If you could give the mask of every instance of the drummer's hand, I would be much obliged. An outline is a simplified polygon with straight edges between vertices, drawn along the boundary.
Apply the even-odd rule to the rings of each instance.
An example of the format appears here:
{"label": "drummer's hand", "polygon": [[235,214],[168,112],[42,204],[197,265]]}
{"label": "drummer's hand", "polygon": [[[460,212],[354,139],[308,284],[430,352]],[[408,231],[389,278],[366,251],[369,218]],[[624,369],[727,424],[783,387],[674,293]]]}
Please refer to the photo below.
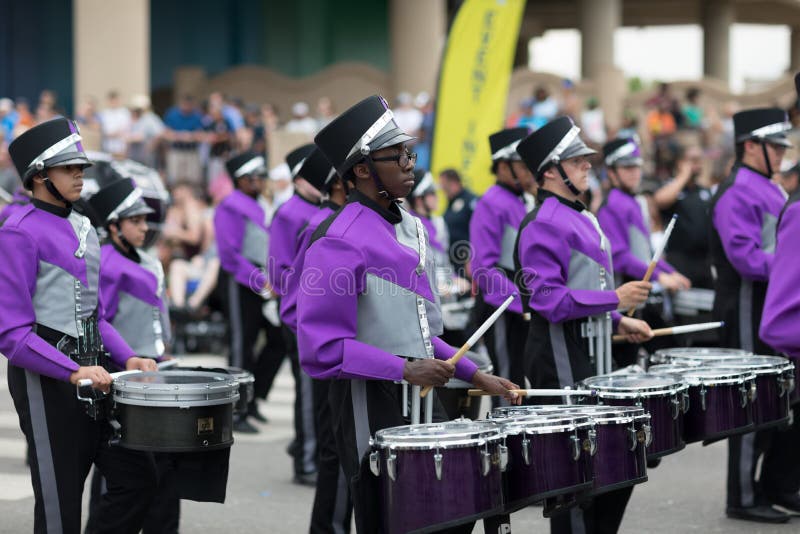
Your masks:
{"label": "drummer's hand", "polygon": [[617,332],[620,334],[625,335],[628,342],[635,343],[641,343],[649,340],[653,337],[653,333],[649,325],[644,321],[628,317],[623,317],[618,326]]}
{"label": "drummer's hand", "polygon": [[619,301],[619,309],[627,310],[644,303],[647,299],[652,286],[649,282],[639,281],[634,281],[623,284],[615,290]]}
{"label": "drummer's hand", "polygon": [[504,378],[484,373],[477,370],[472,379],[473,385],[485,391],[495,394],[502,394],[504,398],[513,404],[519,405],[522,401],[522,397],[516,393],[508,390],[519,389],[518,385]]}
{"label": "drummer's hand", "polygon": [[683,275],[676,271],[672,273],[667,273],[663,272],[659,274],[658,279],[659,284],[666,289],[671,291],[675,291],[689,289],[691,286],[691,281]]}
{"label": "drummer's hand", "polygon": [[150,358],[132,357],[127,360],[126,365],[126,370],[156,371],[158,370],[157,364],[155,360]]}
{"label": "drummer's hand", "polygon": [[73,384],[78,384],[79,381],[85,379],[90,379],[92,382],[92,387],[107,393],[113,380],[113,379],[106,369],[100,366],[82,366],[76,371],[70,374],[69,382]]}
{"label": "drummer's hand", "polygon": [[404,369],[403,377],[409,384],[424,386],[443,386],[448,380],[454,376],[455,368],[453,364],[442,360],[432,359],[419,359],[421,360],[406,361]]}

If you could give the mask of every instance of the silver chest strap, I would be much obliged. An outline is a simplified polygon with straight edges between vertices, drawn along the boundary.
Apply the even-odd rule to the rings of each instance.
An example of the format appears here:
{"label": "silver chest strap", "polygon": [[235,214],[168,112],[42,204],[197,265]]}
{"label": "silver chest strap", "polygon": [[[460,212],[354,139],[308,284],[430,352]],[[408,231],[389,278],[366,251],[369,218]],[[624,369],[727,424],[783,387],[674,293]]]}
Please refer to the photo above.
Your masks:
{"label": "silver chest strap", "polygon": [[[430,328],[427,316],[427,312],[424,298],[417,293],[416,298],[417,312],[424,345],[427,358],[434,358],[434,351],[431,340]],[[413,217],[417,231],[419,262],[416,269],[417,274],[421,275],[425,270],[427,254],[427,241],[425,238],[425,232],[424,227],[421,221],[418,217]]]}
{"label": "silver chest strap", "polygon": [[[145,268],[154,274],[157,280],[157,286],[156,291],[157,297],[163,301],[164,288],[165,284],[165,278],[162,266],[159,261],[152,258],[143,251],[138,251],[143,263],[149,265],[150,269]],[[155,351],[158,356],[162,356],[165,352],[166,348],[163,338],[163,329],[161,319],[161,312],[158,306],[152,306],[152,316],[154,339],[155,337],[154,345]]]}
{"label": "silver chest strap", "polygon": [[89,232],[91,229],[91,222],[86,216],[80,216],[80,225],[76,233],[79,241],[78,249],[74,253],[75,258],[83,258],[87,248],[87,239]]}

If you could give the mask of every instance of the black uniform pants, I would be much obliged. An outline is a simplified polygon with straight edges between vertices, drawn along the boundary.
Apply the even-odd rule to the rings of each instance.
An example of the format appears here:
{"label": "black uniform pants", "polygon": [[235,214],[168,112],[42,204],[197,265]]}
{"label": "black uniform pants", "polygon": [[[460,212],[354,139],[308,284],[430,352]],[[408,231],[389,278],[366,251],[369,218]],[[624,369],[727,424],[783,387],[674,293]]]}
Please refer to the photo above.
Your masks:
{"label": "black uniform pants", "polygon": [[[263,312],[264,299],[251,289],[238,283],[232,275],[220,270],[219,277],[219,286],[224,296],[223,303],[223,312],[229,320],[229,365],[242,368],[253,373],[255,380],[254,387],[255,397],[266,398],[286,353],[286,348],[280,328],[272,325],[265,318]],[[253,352],[261,330],[265,331],[267,342],[259,354]]]}
{"label": "black uniform pants", "polygon": [[107,492],[100,501],[94,523],[87,526],[88,532],[138,533],[141,528],[157,484],[156,468],[151,455],[107,444],[110,432],[106,423],[93,421],[84,412],[73,385],[8,365],[8,385],[29,450],[30,466],[35,499],[34,516],[34,533],[52,532],[79,533],[81,529],[82,494],[85,480],[93,463],[107,480]]}
{"label": "black uniform pants", "polygon": [[[484,336],[485,343],[494,367],[494,374],[508,379],[523,388],[525,387],[525,377],[530,365],[525,356],[525,345],[528,333],[529,324],[518,314],[506,311],[497,320]],[[497,308],[487,304],[479,293],[476,298],[472,321],[472,330],[477,329]]]}
{"label": "black uniform pants", "polygon": [[294,474],[309,474],[317,471],[317,451],[318,447],[315,417],[315,406],[313,382],[310,376],[302,370],[299,361],[296,336],[284,325],[282,332],[291,364],[291,368],[295,383],[294,423],[295,437],[289,449],[294,459]]}
{"label": "black uniform pants", "polygon": [[316,490],[312,512],[310,530],[311,534],[329,534],[348,533],[350,529],[353,504],[350,495],[348,480],[342,467],[336,447],[336,441],[332,423],[332,412],[328,398],[331,380],[313,380],[314,398],[318,451],[318,472]]}
{"label": "black uniform pants", "polygon": [[614,534],[619,530],[627,504],[632,494],[633,486],[613,491],[595,497],[588,503],[553,516],[551,520],[551,534]]}
{"label": "black uniform pants", "polygon": [[[788,428],[770,429],[728,438],[729,449],[727,489],[727,505],[734,507],[746,507],[770,503],[772,498],[785,494],[794,494],[800,490],[800,463],[797,456],[800,449],[800,407],[796,404],[793,408],[794,421]],[[760,477],[756,482],[756,467],[758,460],[763,455]]]}

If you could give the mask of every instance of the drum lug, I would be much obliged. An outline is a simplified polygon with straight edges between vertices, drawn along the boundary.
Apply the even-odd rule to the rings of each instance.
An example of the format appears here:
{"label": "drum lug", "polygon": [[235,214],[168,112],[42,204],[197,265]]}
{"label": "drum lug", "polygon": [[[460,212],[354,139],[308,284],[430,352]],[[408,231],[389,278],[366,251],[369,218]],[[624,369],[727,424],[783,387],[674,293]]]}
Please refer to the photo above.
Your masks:
{"label": "drum lug", "polygon": [[779,393],[779,397],[783,397],[789,390],[787,387],[788,379],[782,376],[778,376]]}
{"label": "drum lug", "polygon": [[672,414],[673,420],[677,420],[680,414],[681,408],[681,398],[680,400],[676,394],[670,400],[672,407]]}
{"label": "drum lug", "polygon": [[740,403],[742,408],[746,407],[748,403],[748,399],[749,393],[751,388],[748,388],[746,384],[742,383],[739,388],[740,394]]}
{"label": "drum lug", "polygon": [[572,457],[573,461],[579,461],[581,454],[581,444],[580,440],[576,434],[570,437]]}
{"label": "drum lug", "polygon": [[434,457],[435,471],[437,480],[441,480],[442,476],[442,471],[443,457],[438,448],[437,447]]}
{"label": "drum lug", "polygon": [[646,447],[649,447],[652,443],[652,429],[651,424],[647,423],[643,425],[643,427],[645,438],[645,443]]}
{"label": "drum lug", "polygon": [[109,446],[118,445],[121,439],[121,425],[115,418],[109,418],[108,422],[112,430],[112,434],[108,442]]}
{"label": "drum lug", "polygon": [[396,460],[397,458],[395,454],[390,450],[386,460],[387,466],[387,472],[391,480],[394,481],[396,480]]}
{"label": "drum lug", "polygon": [[521,443],[522,449],[522,453],[523,461],[527,467],[531,464],[530,444],[530,440],[527,438],[527,434],[523,434],[523,438]]}
{"label": "drum lug", "polygon": [[505,472],[508,464],[508,449],[505,443],[505,438],[504,441],[499,447],[500,468],[502,472]]}
{"label": "drum lug", "polygon": [[596,430],[592,428],[588,432],[588,436],[585,445],[584,450],[589,453],[592,457],[596,455],[597,451],[597,434]]}
{"label": "drum lug", "polygon": [[757,400],[757,383],[754,381],[750,384],[749,399],[751,403]]}
{"label": "drum lug", "polygon": [[687,391],[682,394],[682,410],[685,415],[689,410],[690,406],[690,397]]}
{"label": "drum lug", "polygon": [[380,454],[377,450],[370,453],[370,469],[374,476],[380,476]]}
{"label": "drum lug", "polygon": [[487,476],[489,474],[491,467],[491,455],[488,450],[488,443],[484,443],[484,449],[481,453],[482,472],[483,476]]}
{"label": "drum lug", "polygon": [[700,396],[701,404],[701,409],[705,412],[707,407],[706,400],[706,389],[705,385],[702,385],[699,392]]}
{"label": "drum lug", "polygon": [[639,437],[636,429],[633,425],[628,428],[630,441],[630,446],[629,451],[635,451],[638,445],[639,441]]}

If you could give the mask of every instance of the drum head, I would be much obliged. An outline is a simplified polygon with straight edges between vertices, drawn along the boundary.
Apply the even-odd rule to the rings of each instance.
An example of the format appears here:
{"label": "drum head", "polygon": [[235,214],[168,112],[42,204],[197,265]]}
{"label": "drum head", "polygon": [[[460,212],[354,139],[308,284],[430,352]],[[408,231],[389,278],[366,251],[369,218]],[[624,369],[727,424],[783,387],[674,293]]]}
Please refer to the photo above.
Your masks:
{"label": "drum head", "polygon": [[568,431],[572,431],[576,429],[590,427],[594,425],[594,421],[589,416],[578,413],[570,413],[562,411],[560,412],[552,412],[540,413],[536,415],[531,415],[491,420],[500,424],[503,434],[517,434],[521,433],[532,434],[547,434]]}
{"label": "drum head", "polygon": [[159,372],[146,372],[122,375],[113,381],[113,397],[116,403],[144,406],[162,406],[177,407],[206,406],[218,404],[235,403],[238,399],[238,382],[235,377],[226,374],[196,371],[171,370]]}
{"label": "drum head", "polygon": [[604,392],[621,394],[621,396],[634,397],[647,393],[658,394],[669,394],[682,388],[682,381],[677,377],[665,374],[633,374],[629,375],[610,375],[590,377],[583,381],[586,388],[598,390],[602,398]]}
{"label": "drum head", "polygon": [[691,365],[698,365],[707,360],[716,360],[732,358],[739,358],[753,354],[749,351],[731,348],[714,348],[692,347],[683,347],[657,350],[651,359],[654,363],[674,363],[685,362]]}
{"label": "drum head", "polygon": [[444,448],[453,448],[477,445],[489,440],[502,438],[498,425],[488,421],[473,421],[466,419],[461,419],[455,421],[438,423],[393,427],[377,431],[372,441],[374,445],[382,448],[427,450],[439,447]]}
{"label": "drum head", "polygon": [[778,374],[792,369],[792,363],[786,358],[775,356],[767,356],[753,355],[739,358],[735,358],[713,361],[707,363],[707,367],[725,367],[737,369],[749,370],[757,374]]}
{"label": "drum head", "polygon": [[643,408],[630,406],[589,405],[560,405],[559,410],[563,412],[582,415],[589,417],[597,424],[609,424],[623,422],[629,422],[641,418],[649,417]]}
{"label": "drum head", "polygon": [[755,375],[748,369],[737,368],[718,366],[705,366],[686,369],[682,375],[684,380],[691,385],[699,385],[703,384],[707,385],[741,383],[754,379]]}

